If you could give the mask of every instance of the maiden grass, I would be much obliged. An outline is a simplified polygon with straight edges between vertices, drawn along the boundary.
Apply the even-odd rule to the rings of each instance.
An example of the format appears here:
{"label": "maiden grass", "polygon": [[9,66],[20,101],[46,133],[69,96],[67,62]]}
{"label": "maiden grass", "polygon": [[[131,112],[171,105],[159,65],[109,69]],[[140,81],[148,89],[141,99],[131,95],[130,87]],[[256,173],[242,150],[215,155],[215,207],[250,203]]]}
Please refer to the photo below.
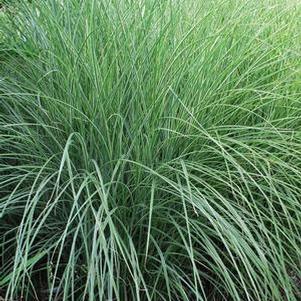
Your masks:
{"label": "maiden grass", "polygon": [[247,300],[252,301],[299,300],[298,274],[301,266],[300,234],[301,230],[301,126],[300,117],[301,75],[300,44],[301,7],[298,1],[273,0],[269,1],[154,1],[86,1],[70,0],[38,1],[17,6],[1,31],[0,55],[0,292],[8,301],[22,297],[26,300],[182,300]]}

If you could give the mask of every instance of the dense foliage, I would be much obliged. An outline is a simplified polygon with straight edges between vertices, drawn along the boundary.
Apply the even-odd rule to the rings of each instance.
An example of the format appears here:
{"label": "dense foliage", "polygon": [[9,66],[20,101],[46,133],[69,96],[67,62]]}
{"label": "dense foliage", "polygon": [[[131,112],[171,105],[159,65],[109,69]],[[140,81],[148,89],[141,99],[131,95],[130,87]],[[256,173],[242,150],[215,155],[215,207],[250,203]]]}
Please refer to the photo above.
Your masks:
{"label": "dense foliage", "polygon": [[8,300],[106,300],[189,301],[193,300],[264,301],[300,300],[301,230],[301,7],[300,1],[264,0],[195,1],[191,0],[117,0],[35,0],[31,4],[20,2],[0,14],[0,295]]}

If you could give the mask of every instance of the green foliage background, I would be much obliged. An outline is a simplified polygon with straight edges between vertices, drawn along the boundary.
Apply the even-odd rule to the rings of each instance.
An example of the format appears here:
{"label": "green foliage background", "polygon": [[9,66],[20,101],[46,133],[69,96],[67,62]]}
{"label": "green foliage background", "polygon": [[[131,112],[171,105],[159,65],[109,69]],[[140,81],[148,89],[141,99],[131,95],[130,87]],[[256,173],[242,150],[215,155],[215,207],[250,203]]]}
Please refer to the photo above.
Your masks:
{"label": "green foliage background", "polygon": [[301,6],[299,1],[274,0],[186,1],[37,0],[32,3],[20,2],[1,10],[0,17],[0,295],[9,300],[49,300],[192,301],[230,300],[241,301],[300,301],[301,231],[301,31]]}

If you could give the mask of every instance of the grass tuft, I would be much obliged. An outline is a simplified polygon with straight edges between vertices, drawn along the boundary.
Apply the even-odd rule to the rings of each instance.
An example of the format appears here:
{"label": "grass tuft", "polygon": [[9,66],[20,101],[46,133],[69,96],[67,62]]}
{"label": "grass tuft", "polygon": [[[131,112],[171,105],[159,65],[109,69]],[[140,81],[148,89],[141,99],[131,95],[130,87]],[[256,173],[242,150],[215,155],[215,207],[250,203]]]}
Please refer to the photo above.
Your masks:
{"label": "grass tuft", "polygon": [[301,239],[301,58],[301,6],[299,1],[274,0],[264,1],[221,0],[215,1],[124,1],[37,0],[0,6],[0,300],[74,300],[201,301],[212,300],[257,301],[300,301]]}

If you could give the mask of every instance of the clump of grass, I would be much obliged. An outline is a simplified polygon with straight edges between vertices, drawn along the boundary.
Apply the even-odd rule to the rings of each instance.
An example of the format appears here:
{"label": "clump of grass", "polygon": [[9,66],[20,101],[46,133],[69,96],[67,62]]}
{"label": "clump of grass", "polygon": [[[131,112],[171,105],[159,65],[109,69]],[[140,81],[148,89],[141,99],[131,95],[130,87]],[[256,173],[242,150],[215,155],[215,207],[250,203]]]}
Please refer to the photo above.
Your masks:
{"label": "clump of grass", "polygon": [[159,1],[84,1],[70,0],[38,1],[17,5],[0,38],[11,42],[0,48],[0,284],[2,296],[9,300],[22,297],[26,300],[182,300],[244,300],[255,301],[298,300],[299,292],[295,279],[300,271],[301,258],[300,241],[301,219],[301,131],[300,112],[301,80],[300,40],[301,7],[298,1]]}

